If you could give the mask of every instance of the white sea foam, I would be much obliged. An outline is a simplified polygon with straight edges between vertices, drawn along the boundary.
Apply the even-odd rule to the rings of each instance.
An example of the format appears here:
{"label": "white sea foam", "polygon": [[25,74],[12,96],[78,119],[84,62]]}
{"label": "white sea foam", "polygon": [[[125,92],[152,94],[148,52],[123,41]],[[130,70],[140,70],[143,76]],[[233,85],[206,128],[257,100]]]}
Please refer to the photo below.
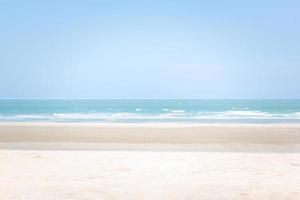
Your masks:
{"label": "white sea foam", "polygon": [[184,110],[171,110],[172,113],[184,113],[186,111]]}
{"label": "white sea foam", "polygon": [[242,110],[233,110],[221,112],[186,112],[183,110],[165,110],[164,112],[155,114],[139,113],[132,113],[124,112],[114,113],[110,112],[106,113],[64,113],[42,114],[32,114],[4,115],[0,115],[0,121],[25,121],[36,120],[45,121],[49,120],[56,121],[70,121],[74,120],[79,121],[83,120],[86,121],[92,120],[93,121],[107,121],[130,120],[182,120],[195,121],[201,122],[201,120],[285,120],[300,120],[300,112],[286,113],[276,113],[256,111]]}
{"label": "white sea foam", "polygon": [[200,119],[300,119],[300,114],[296,113],[271,113],[258,111],[240,110],[235,110],[235,111],[215,112],[200,113],[199,115],[193,117]]}
{"label": "white sea foam", "polygon": [[92,114],[76,113],[54,113],[52,116],[52,118],[63,119],[105,119],[106,116],[101,114],[92,113]]}
{"label": "white sea foam", "polygon": [[31,114],[33,115],[16,115],[15,117],[19,119],[29,119],[27,118],[34,119],[43,119],[48,117],[44,115],[37,115]]}

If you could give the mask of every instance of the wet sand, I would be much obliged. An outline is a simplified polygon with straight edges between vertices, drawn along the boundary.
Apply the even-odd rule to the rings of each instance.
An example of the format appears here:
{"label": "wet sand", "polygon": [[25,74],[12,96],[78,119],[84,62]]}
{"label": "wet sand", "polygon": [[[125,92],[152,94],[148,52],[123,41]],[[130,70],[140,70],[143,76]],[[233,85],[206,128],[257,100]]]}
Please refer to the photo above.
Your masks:
{"label": "wet sand", "polygon": [[250,147],[254,150],[257,148],[261,149],[262,147],[267,150],[287,148],[296,151],[300,141],[300,125],[211,125],[179,124],[134,124],[130,125],[122,124],[108,124],[104,125],[94,124],[74,124],[42,123],[0,123],[0,148],[9,149],[50,149],[54,150],[75,149],[84,149],[91,150],[95,149],[124,150],[140,150],[181,149],[200,150],[205,149],[225,147],[229,149],[236,147],[246,149]]}

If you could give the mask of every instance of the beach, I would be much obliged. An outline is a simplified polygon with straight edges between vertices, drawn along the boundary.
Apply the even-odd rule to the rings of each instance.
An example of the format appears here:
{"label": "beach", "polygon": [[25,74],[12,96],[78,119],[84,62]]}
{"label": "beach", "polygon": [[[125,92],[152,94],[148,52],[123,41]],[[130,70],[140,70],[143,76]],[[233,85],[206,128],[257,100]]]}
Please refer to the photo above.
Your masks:
{"label": "beach", "polygon": [[48,0],[0,1],[0,54],[0,200],[300,200],[300,61],[298,53],[300,49],[300,1],[293,0],[283,1],[236,0],[222,1],[121,1]]}
{"label": "beach", "polygon": [[276,199],[300,199],[300,126],[295,124],[212,124],[118,124],[66,123],[0,123],[0,199],[79,199],[164,199],[168,200],[179,199]]}
{"label": "beach", "polygon": [[227,150],[244,151],[248,150],[255,151],[274,151],[278,150],[282,151],[287,150],[298,151],[300,142],[300,125],[294,124],[260,124],[203,124],[169,123],[115,124],[79,123],[4,123],[0,123],[0,148],[8,149],[49,150],[148,150]]}

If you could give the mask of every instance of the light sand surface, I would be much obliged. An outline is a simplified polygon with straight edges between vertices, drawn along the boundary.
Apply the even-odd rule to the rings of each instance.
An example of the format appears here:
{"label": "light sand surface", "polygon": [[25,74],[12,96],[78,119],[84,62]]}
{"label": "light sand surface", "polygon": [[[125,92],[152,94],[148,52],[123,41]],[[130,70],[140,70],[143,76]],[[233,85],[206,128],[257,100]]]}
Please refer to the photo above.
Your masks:
{"label": "light sand surface", "polygon": [[0,150],[0,199],[7,200],[15,199],[20,200],[111,200],[119,199],[124,200],[151,200],[155,199],[170,200],[235,200],[239,199],[248,200],[300,200],[300,153],[266,153],[228,152],[182,152],[164,151],[160,152],[144,151],[40,151]]}
{"label": "light sand surface", "polygon": [[300,125],[294,125],[156,125],[114,125],[27,123],[0,123],[0,200],[54,200],[109,200],[113,199],[130,200],[151,200],[155,199],[170,200],[203,200],[265,200],[300,199]]}

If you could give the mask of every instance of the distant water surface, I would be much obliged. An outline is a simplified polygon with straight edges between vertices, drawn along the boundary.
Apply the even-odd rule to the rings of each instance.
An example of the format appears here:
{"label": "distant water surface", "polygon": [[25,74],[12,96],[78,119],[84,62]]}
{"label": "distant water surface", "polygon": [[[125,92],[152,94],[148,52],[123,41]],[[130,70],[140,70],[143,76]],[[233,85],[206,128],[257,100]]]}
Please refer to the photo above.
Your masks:
{"label": "distant water surface", "polygon": [[82,122],[105,123],[148,123],[157,122],[208,123],[300,123],[300,100],[0,100],[0,122]]}

